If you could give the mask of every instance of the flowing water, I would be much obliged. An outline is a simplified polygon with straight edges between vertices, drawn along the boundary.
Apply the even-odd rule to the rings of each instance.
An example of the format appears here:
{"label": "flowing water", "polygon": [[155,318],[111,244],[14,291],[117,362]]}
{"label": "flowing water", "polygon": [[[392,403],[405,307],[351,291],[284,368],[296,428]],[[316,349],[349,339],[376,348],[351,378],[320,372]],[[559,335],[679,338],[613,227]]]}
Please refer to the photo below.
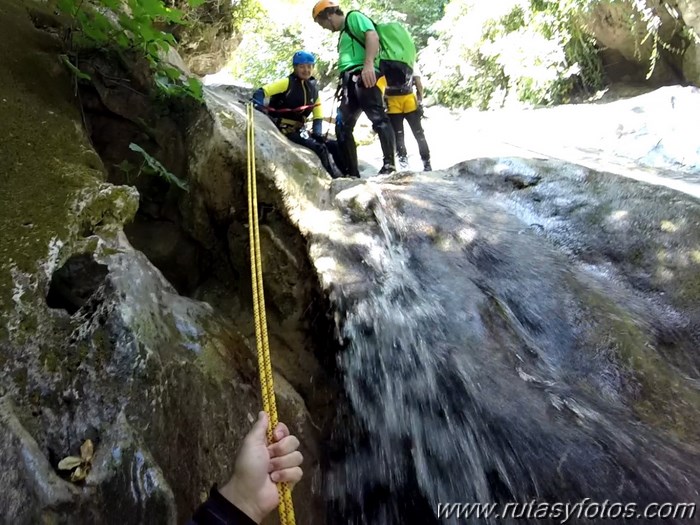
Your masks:
{"label": "flowing water", "polygon": [[[639,394],[616,353],[628,342],[618,333],[621,319],[630,319],[636,330],[648,331],[652,318],[669,317],[615,280],[581,268],[503,208],[482,198],[475,186],[463,178],[415,175],[365,184],[371,215],[363,241],[336,246],[339,256],[356,260],[364,275],[363,282],[338,283],[331,297],[345,314],[342,333],[348,343],[339,358],[352,413],[339,416],[325,484],[335,523],[397,524],[402,523],[436,523],[437,503],[531,501],[576,502],[586,497],[598,502],[697,502],[700,473],[696,443],[682,443],[639,420],[633,411]],[[439,523],[465,523],[453,517]]]}
{"label": "flowing water", "polygon": [[[579,502],[586,498],[599,503],[697,502],[700,483],[699,367],[695,351],[700,334],[688,332],[699,325],[696,311],[676,312],[617,276],[611,259],[605,267],[579,261],[572,255],[590,235],[577,237],[577,222],[566,218],[527,217],[527,211],[510,209],[482,192],[469,176],[454,169],[446,173],[406,174],[349,184],[334,199],[344,219],[334,223],[335,210],[303,219],[311,230],[311,251],[316,262],[334,270],[322,270],[333,303],[339,312],[344,346],[338,357],[348,403],[340,403],[321,484],[329,504],[329,523],[385,525],[400,524],[465,523],[455,517],[436,519],[438,504],[468,502]],[[543,195],[563,209],[575,209],[575,200],[598,202],[601,196],[579,194],[568,200],[566,195]],[[279,149],[279,142],[261,133],[258,143],[262,155]],[[556,221],[557,245],[543,234],[553,225],[546,221]],[[685,203],[694,210],[687,215],[693,224],[700,215],[694,202]],[[563,522],[541,516],[528,520],[537,523]],[[643,223],[627,233],[632,236],[645,229]],[[489,523],[511,523],[507,520],[482,519]],[[677,207],[680,196],[668,198]]]}

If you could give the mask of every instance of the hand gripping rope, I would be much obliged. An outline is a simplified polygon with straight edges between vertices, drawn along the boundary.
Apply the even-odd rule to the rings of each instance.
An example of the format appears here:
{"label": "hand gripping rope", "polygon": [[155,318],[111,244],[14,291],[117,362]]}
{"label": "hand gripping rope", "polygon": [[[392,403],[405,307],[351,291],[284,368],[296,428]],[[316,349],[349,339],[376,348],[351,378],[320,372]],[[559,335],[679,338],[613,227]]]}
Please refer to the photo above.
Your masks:
{"label": "hand gripping rope", "polygon": [[[278,416],[277,412],[270,355],[264,299],[258,218],[255,160],[254,112],[253,104],[249,102],[246,106],[247,112],[247,165],[248,211],[252,288],[254,315],[258,362],[262,396],[263,408],[269,415],[269,424],[267,432],[268,442],[273,443],[273,429],[278,425]],[[287,483],[278,483],[280,521],[282,525],[295,525],[295,517],[290,488]]]}

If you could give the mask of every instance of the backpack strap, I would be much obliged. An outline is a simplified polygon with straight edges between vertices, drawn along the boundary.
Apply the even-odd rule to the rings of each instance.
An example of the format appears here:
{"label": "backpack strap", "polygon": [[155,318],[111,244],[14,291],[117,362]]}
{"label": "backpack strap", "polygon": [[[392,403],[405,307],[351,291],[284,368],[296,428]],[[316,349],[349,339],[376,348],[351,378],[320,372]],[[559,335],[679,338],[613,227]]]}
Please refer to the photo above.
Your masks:
{"label": "backpack strap", "polygon": [[314,103],[319,94],[318,82],[316,78],[312,76],[306,81],[308,87],[311,89],[311,102]]}
{"label": "backpack strap", "polygon": [[[357,42],[364,48],[365,46],[365,42],[357,37],[357,36],[350,31],[348,26],[347,19],[351,14],[355,13],[359,13],[364,14],[357,10],[350,10],[346,15],[345,26],[341,32],[341,36],[338,38],[342,38],[342,33],[344,32],[348,34],[351,38]],[[375,31],[379,37],[379,33],[377,28],[377,24],[370,18],[365,15],[363,16],[367,17],[370,21],[375,27]],[[381,37],[380,39],[380,47],[381,45]]]}

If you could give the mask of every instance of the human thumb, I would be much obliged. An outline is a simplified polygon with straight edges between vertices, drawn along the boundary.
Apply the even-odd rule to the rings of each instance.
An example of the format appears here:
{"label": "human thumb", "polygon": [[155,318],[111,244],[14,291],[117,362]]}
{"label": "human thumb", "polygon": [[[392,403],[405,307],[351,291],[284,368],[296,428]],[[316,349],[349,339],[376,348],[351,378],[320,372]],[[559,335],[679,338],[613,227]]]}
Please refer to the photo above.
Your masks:
{"label": "human thumb", "polygon": [[256,443],[262,443],[263,445],[267,445],[267,431],[269,423],[269,417],[266,412],[262,411],[258,413],[258,418],[254,425],[251,429],[246,437],[246,440]]}

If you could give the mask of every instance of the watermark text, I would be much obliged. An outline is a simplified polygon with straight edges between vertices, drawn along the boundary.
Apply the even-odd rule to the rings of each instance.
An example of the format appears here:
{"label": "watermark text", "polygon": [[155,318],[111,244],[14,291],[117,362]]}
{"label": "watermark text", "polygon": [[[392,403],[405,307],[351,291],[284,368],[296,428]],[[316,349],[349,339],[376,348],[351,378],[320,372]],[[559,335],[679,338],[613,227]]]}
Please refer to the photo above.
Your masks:
{"label": "watermark text", "polygon": [[450,518],[495,519],[543,519],[558,520],[563,525],[573,520],[592,519],[693,519],[696,514],[696,503],[653,503],[643,506],[633,503],[623,503],[606,500],[602,502],[597,502],[587,498],[577,502],[562,503],[540,502],[534,500],[529,502],[489,503],[438,503],[437,517],[445,519]]}

